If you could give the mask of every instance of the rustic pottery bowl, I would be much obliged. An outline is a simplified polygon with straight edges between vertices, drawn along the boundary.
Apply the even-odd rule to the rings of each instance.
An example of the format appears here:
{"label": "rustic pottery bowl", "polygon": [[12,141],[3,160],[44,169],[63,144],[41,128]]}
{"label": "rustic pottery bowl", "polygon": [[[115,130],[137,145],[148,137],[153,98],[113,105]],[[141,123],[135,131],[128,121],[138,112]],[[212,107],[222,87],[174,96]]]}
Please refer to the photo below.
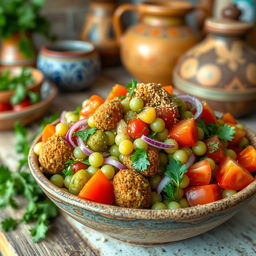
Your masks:
{"label": "rustic pottery bowl", "polygon": [[95,80],[98,75],[100,71],[100,62],[98,54],[94,46],[90,42],[80,41],[65,40],[56,42],[51,45],[42,48],[38,57],[37,64],[38,68],[44,73],[47,79],[55,83],[61,90],[70,91],[75,91],[84,89],[89,87],[90,84]]}
{"label": "rustic pottery bowl", "polygon": [[50,105],[57,95],[57,90],[56,86],[51,83],[47,82],[44,82],[41,88],[41,94],[42,100],[38,103],[27,107],[22,110],[18,111],[8,111],[0,113],[0,131],[12,129],[17,121],[24,125],[31,123],[37,119],[38,119],[49,109]]}
{"label": "rustic pottery bowl", "polygon": [[[34,68],[30,68],[32,69],[32,77],[33,77],[35,82],[30,86],[27,89],[35,92],[39,92],[41,87],[44,80],[44,76],[42,72],[39,70]],[[0,103],[10,103],[10,100],[12,96],[15,92],[15,90],[11,90],[7,91],[0,91]],[[22,68],[23,67],[15,67],[11,68],[11,67],[9,68],[0,68],[0,73],[2,73],[7,70],[10,70],[12,75],[17,75],[21,72]]]}
{"label": "rustic pottery bowl", "polygon": [[[229,219],[253,199],[256,193],[256,180],[241,191],[230,197],[205,205],[198,206],[173,210],[131,209],[97,203],[81,199],[53,185],[44,175],[40,170],[37,158],[33,151],[34,145],[41,139],[40,135],[34,142],[30,150],[29,157],[29,164],[32,174],[47,196],[63,211],[84,225],[122,241],[138,245],[157,245],[186,239],[200,234],[210,230],[225,222]],[[256,146],[256,134],[248,129],[248,135],[253,145]]]}

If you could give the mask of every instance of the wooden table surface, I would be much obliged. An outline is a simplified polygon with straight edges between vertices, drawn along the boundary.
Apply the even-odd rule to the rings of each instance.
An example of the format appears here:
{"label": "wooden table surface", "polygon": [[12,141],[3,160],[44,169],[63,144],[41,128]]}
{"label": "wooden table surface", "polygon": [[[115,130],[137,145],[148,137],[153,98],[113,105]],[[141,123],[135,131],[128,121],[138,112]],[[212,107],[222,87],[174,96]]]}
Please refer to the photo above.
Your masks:
{"label": "wooden table surface", "polygon": [[[64,214],[62,214],[55,220],[49,233],[45,240],[37,244],[33,243],[29,235],[29,225],[20,225],[17,230],[6,233],[0,232],[0,255],[7,256],[72,256],[94,255],[111,256],[118,255],[122,256],[137,255],[144,256],[171,255],[184,256],[194,255],[197,256],[214,255],[247,256],[256,255],[256,203],[254,199],[248,207],[240,212],[230,220],[221,226],[213,230],[194,238],[172,244],[154,247],[138,247],[122,243],[104,235],[83,226],[74,220]],[[69,94],[62,94],[58,96],[51,108],[50,112],[53,113],[64,110],[72,110],[86,98],[92,94],[96,93],[104,97],[107,95],[111,86],[117,82],[123,84],[127,84],[132,78],[120,67],[104,70],[99,79],[92,85],[91,89],[84,92]],[[17,166],[17,158],[14,147],[15,141],[13,132],[8,131],[4,132],[0,132],[0,163],[7,165],[14,170]],[[256,114],[255,114],[240,120],[245,124],[256,131]],[[9,209],[0,210],[0,221],[7,216],[20,216],[20,212]]]}

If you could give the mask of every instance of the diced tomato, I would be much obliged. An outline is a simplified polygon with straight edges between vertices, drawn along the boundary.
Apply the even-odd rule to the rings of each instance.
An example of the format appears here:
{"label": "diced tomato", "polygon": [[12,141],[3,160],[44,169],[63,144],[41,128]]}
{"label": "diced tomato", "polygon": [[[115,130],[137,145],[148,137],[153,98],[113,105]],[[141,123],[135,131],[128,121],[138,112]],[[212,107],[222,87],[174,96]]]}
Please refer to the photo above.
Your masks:
{"label": "diced tomato", "polygon": [[201,116],[203,120],[204,120],[206,124],[215,123],[216,123],[217,120],[216,119],[214,112],[206,102],[201,103],[203,104],[203,109],[202,116]]}
{"label": "diced tomato", "polygon": [[165,85],[167,86],[163,86],[163,90],[164,88],[168,93],[172,95],[173,93],[173,87],[170,85]]}
{"label": "diced tomato", "polygon": [[220,187],[216,184],[210,184],[208,185],[196,186],[188,188],[186,191],[185,195],[188,201],[190,206],[202,205],[205,204],[214,202],[221,199],[221,191]]}
{"label": "diced tomato", "polygon": [[126,95],[128,91],[125,87],[119,84],[116,84],[112,89],[107,99],[107,101],[111,100],[119,96],[126,96]]}
{"label": "diced tomato", "polygon": [[104,103],[104,101],[100,96],[96,95],[92,95],[89,99],[85,104],[82,109],[80,113],[82,116],[86,118],[91,116],[96,110],[100,105]]}
{"label": "diced tomato", "polygon": [[195,120],[193,119],[185,119],[187,120],[182,120],[180,121],[176,124],[173,127],[170,131],[169,136],[170,137],[178,142],[180,146],[189,147],[191,147],[195,145],[198,139],[198,131]]}
{"label": "diced tomato", "polygon": [[156,116],[163,119],[165,123],[165,125],[168,129],[172,128],[175,123],[176,123],[178,116],[178,109],[176,108],[161,107],[157,107],[156,109],[155,107],[156,112]]}
{"label": "diced tomato", "polygon": [[134,139],[139,138],[143,135],[147,136],[149,133],[149,129],[146,123],[142,121],[139,119],[133,119],[135,120],[131,120],[128,124],[127,130],[130,137]]}
{"label": "diced tomato", "polygon": [[222,163],[219,167],[216,176],[219,186],[225,189],[234,190],[240,190],[244,188],[252,182],[254,181],[254,177],[244,168],[240,165],[234,160],[228,157],[222,162]]}
{"label": "diced tomato", "polygon": [[3,112],[12,110],[12,106],[10,104],[6,103],[0,103],[0,112]]}
{"label": "diced tomato", "polygon": [[234,117],[233,116],[233,115],[228,112],[226,113],[222,116],[222,120],[226,123],[236,124],[237,123]]}
{"label": "diced tomato", "polygon": [[252,145],[248,146],[238,154],[238,160],[239,164],[250,172],[256,171],[256,150]]}
{"label": "diced tomato", "polygon": [[24,99],[23,101],[18,104],[14,105],[13,106],[13,110],[16,111],[20,111],[24,109],[25,108],[26,108],[31,105],[30,101],[28,99]]}
{"label": "diced tomato", "polygon": [[205,160],[203,160],[194,164],[189,168],[187,173],[186,174],[189,178],[190,182],[188,183],[193,186],[196,185],[208,185],[210,182],[212,174],[211,167],[209,161]]}
{"label": "diced tomato", "polygon": [[216,163],[220,163],[225,157],[225,155],[222,143],[221,142],[217,136],[215,136],[210,138],[205,141],[207,148],[207,157],[212,158]]}
{"label": "diced tomato", "polygon": [[48,139],[49,138],[53,135],[55,134],[56,129],[54,125],[50,124],[48,124],[48,126],[47,124],[43,130],[42,135],[42,142],[46,142]]}
{"label": "diced tomato", "polygon": [[100,203],[107,204],[113,204],[114,202],[114,191],[112,183],[108,180],[101,170],[98,170],[85,185],[80,192],[78,196],[81,198]]}
{"label": "diced tomato", "polygon": [[236,126],[234,125],[236,124],[233,124],[229,123],[228,125],[232,127],[235,127],[235,133],[232,141],[229,142],[229,145],[235,145],[246,135],[246,131],[243,129],[241,129]]}
{"label": "diced tomato", "polygon": [[72,169],[74,172],[75,173],[80,170],[82,169],[86,169],[89,167],[87,165],[81,162],[76,162],[78,163],[75,163],[71,165]]}

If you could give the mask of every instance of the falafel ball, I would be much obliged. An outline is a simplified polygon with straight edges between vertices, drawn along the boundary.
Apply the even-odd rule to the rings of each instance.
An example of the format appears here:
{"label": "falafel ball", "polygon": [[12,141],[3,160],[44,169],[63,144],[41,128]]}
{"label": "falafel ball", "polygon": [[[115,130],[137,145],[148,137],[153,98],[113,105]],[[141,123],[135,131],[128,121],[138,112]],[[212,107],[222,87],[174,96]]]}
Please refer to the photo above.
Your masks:
{"label": "falafel ball", "polygon": [[113,182],[115,198],[115,203],[119,206],[129,208],[149,208],[151,204],[151,189],[149,181],[144,177],[136,171],[128,169],[124,169],[119,171],[114,177]]}
{"label": "falafel ball", "polygon": [[42,171],[51,174],[55,174],[61,172],[65,167],[65,162],[69,159],[71,158],[73,149],[71,148],[63,136],[52,135],[46,142],[42,144],[42,147],[39,156],[39,162],[41,166]]}
{"label": "falafel ball", "polygon": [[110,101],[107,101],[98,107],[93,116],[94,122],[97,129],[100,129],[105,131],[110,130],[112,130],[116,128],[118,123],[123,117],[123,108],[119,99],[114,99]]}
{"label": "falafel ball", "polygon": [[[149,146],[147,152],[148,162],[149,160],[150,164],[147,169],[148,170],[142,171],[140,171],[141,174],[147,177],[152,177],[159,173],[160,172],[159,165],[159,154],[157,149],[153,147]],[[125,157],[124,155],[123,161],[124,165],[125,165],[130,169],[136,170],[135,169],[135,168],[136,167],[132,166],[132,160],[129,158],[133,155],[126,155]]]}

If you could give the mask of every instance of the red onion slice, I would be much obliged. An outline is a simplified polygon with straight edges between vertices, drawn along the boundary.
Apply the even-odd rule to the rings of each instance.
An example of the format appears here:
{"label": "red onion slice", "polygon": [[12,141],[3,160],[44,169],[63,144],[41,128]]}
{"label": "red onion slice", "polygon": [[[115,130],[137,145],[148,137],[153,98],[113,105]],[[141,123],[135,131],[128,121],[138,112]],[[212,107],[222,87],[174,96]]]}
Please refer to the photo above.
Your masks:
{"label": "red onion slice", "polygon": [[196,159],[194,154],[192,154],[189,158],[186,164],[185,164],[187,167],[188,169],[191,165],[192,166]]}
{"label": "red onion slice", "polygon": [[179,98],[186,102],[187,102],[191,104],[196,108],[196,113],[194,114],[194,118],[196,121],[199,120],[202,114],[203,109],[202,102],[201,104],[200,100],[195,97],[190,95],[183,94],[181,95],[177,95],[177,98]]}
{"label": "red onion slice", "polygon": [[68,111],[63,111],[61,114],[60,118],[60,122],[63,123],[67,123],[66,118],[65,120],[65,116],[67,112]]}
{"label": "red onion slice", "polygon": [[119,169],[127,169],[127,167],[120,162],[116,160],[110,158],[106,158],[104,162],[106,164],[112,165],[113,166]]}
{"label": "red onion slice", "polygon": [[86,154],[88,156],[93,153],[95,153],[91,150],[84,144],[83,140],[79,137],[78,136],[77,142],[78,140],[78,145],[85,155]]}
{"label": "red onion slice", "polygon": [[161,142],[158,141],[150,138],[144,135],[142,135],[141,139],[147,143],[148,144],[154,147],[161,149],[167,149],[172,148],[176,145],[170,144],[169,144]]}
{"label": "red onion slice", "polygon": [[160,182],[157,188],[157,193],[159,194],[163,191],[164,187],[170,183],[171,179],[169,177],[165,176]]}
{"label": "red onion slice", "polygon": [[66,135],[66,139],[69,144],[74,147],[76,147],[76,145],[72,139],[72,136],[74,132],[78,129],[82,129],[87,127],[87,123],[88,119],[86,118],[81,120],[80,120],[73,124],[68,131]]}

